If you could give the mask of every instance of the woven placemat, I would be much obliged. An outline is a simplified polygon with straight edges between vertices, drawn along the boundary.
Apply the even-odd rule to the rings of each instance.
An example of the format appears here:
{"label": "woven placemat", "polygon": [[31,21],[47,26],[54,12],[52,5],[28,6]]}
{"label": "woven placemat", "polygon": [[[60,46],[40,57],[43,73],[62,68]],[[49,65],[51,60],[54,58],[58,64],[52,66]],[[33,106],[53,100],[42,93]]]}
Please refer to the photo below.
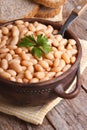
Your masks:
{"label": "woven placemat", "polygon": [[[21,107],[13,106],[12,104],[8,104],[4,98],[0,97],[0,111],[7,114],[16,116],[17,117],[25,121],[38,125],[38,124],[42,124],[44,118],[47,113],[48,112],[56,105],[61,101],[61,97],[60,99],[59,97],[47,104],[41,106],[33,107],[28,107],[30,106],[25,107]],[[81,74],[82,74],[84,70],[87,66],[87,41],[81,40],[79,41],[81,41],[82,49],[82,54],[81,65],[80,69],[81,67]],[[75,79],[72,84],[67,91],[67,92],[71,90],[73,87],[75,83]]]}

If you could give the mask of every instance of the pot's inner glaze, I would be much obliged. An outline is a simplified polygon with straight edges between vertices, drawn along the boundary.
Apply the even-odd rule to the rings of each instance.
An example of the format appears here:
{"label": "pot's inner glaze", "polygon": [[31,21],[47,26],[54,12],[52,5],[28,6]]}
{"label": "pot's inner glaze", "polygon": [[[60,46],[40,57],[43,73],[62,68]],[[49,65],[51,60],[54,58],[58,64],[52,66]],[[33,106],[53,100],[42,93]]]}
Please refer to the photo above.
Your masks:
{"label": "pot's inner glaze", "polygon": [[75,63],[77,54],[78,52],[76,42],[74,39],[68,39],[64,38],[60,35],[56,34],[57,35],[53,35],[59,31],[55,29],[50,25],[46,25],[36,21],[32,23],[30,22],[25,22],[22,20],[18,20],[13,23],[15,24],[11,24],[1,27],[0,32],[0,37],[1,35],[0,41],[1,39],[0,48],[0,76],[11,81],[22,83],[36,83],[49,80],[54,78],[62,74],[66,71]]}

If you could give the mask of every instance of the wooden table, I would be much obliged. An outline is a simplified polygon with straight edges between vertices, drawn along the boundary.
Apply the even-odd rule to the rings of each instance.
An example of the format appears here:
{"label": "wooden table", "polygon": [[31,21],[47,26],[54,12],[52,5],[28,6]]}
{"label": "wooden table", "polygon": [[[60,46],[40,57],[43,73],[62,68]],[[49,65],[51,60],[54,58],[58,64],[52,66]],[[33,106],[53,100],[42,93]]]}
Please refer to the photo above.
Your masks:
{"label": "wooden table", "polygon": [[[45,118],[42,125],[38,126],[35,126],[29,123],[27,123],[15,117],[6,115],[2,113],[0,113],[0,130],[87,130],[87,91],[86,84],[87,86],[87,81],[85,77],[86,76],[87,78],[87,67],[83,75],[85,87],[85,89],[83,88],[82,87],[80,93],[75,99],[69,100],[63,100],[48,113]],[[87,40],[87,11],[85,11],[83,15],[74,22],[69,28],[75,32],[75,33],[79,38]],[[68,16],[72,9],[79,0],[68,0],[67,4],[65,5],[63,13],[64,19],[65,20]]]}

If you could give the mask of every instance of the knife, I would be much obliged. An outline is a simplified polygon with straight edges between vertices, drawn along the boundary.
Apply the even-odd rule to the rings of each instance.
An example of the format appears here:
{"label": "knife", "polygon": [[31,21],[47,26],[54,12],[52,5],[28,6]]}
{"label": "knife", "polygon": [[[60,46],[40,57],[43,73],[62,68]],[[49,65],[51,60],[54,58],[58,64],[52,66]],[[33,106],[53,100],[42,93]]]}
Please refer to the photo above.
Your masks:
{"label": "knife", "polygon": [[87,0],[83,0],[83,2],[79,2],[79,4],[75,6],[75,7],[72,11],[68,18],[64,24],[64,26],[63,24],[59,32],[57,33],[60,34],[63,36],[64,36],[64,34],[67,28],[74,19],[82,14],[87,8]]}

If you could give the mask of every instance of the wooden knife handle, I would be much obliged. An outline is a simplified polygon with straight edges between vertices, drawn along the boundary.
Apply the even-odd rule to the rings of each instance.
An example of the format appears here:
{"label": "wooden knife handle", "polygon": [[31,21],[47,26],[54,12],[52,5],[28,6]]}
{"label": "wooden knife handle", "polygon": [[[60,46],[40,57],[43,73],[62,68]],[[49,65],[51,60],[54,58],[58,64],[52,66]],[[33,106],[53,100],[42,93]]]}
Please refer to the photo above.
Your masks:
{"label": "wooden knife handle", "polygon": [[82,14],[87,8],[87,3],[82,7],[81,5],[77,6],[78,7],[73,10],[73,11],[78,14],[78,16],[82,15]]}

